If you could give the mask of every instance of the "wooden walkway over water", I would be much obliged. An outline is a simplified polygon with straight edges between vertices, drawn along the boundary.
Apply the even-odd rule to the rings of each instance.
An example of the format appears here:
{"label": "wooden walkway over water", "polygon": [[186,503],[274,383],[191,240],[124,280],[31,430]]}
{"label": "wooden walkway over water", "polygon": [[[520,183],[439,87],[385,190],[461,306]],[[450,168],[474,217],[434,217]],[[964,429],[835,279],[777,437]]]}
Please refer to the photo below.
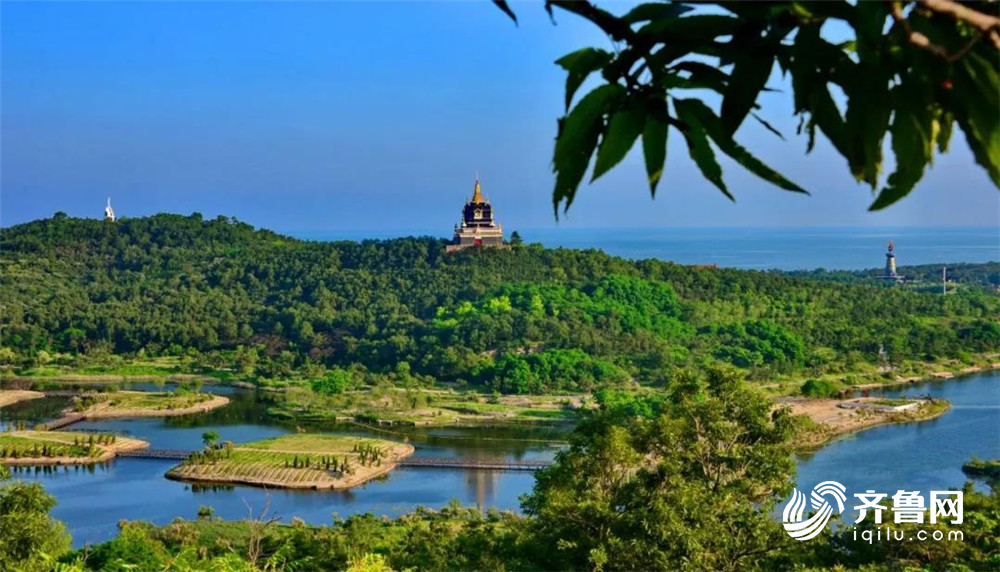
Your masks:
{"label": "wooden walkway over water", "polygon": [[69,414],[45,424],[43,424],[43,430],[54,430],[64,428],[72,424],[85,420],[86,416],[81,413],[72,413],[74,414]]}
{"label": "wooden walkway over water", "polygon": [[485,470],[521,470],[534,471],[550,466],[553,462],[545,460],[512,460],[495,459],[444,458],[411,457],[398,462],[398,466],[420,468],[455,468]]}
{"label": "wooden walkway over water", "polygon": [[[532,471],[551,466],[551,461],[543,460],[516,460],[490,459],[410,457],[397,463],[398,466],[412,468],[441,468],[483,470],[503,470]],[[117,453],[117,457],[126,458],[185,460],[195,451],[167,449],[142,449],[138,450]]]}
{"label": "wooden walkway over water", "polygon": [[182,450],[160,449],[140,449],[131,451],[117,453],[117,457],[130,458],[165,459],[186,460],[194,451]]}

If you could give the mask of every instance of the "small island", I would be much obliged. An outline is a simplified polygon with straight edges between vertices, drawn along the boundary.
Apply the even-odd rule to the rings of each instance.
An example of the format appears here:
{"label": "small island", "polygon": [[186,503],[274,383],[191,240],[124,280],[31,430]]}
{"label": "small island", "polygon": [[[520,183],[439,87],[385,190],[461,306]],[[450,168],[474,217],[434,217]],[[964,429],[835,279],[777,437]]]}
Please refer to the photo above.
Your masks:
{"label": "small island", "polygon": [[108,461],[115,457],[117,453],[147,448],[149,444],[142,440],[127,438],[112,434],[101,434],[78,432],[24,430],[0,432],[0,464],[7,465],[35,466],[42,465],[84,465]]}
{"label": "small island", "polygon": [[306,387],[292,387],[283,392],[268,413],[276,418],[299,421],[354,421],[377,425],[410,426],[541,424],[575,422],[578,411],[589,398],[585,395],[492,395],[475,392],[461,392],[451,389],[405,388],[379,387],[333,393],[328,391],[323,379]]}
{"label": "small island", "polygon": [[120,391],[100,392],[87,392],[74,397],[74,404],[70,413],[79,414],[88,419],[97,419],[176,416],[207,412],[230,403],[228,398],[207,393],[181,390],[171,392]]}
{"label": "small island", "polygon": [[412,445],[377,439],[321,434],[295,434],[243,444],[207,442],[206,447],[166,473],[167,478],[198,482],[241,484],[282,488],[343,490],[357,486],[391,471],[398,462],[412,454],[414,450]]}
{"label": "small island", "polygon": [[974,457],[972,460],[963,464],[962,470],[968,477],[984,479],[989,483],[1000,483],[1000,459],[982,460]]}

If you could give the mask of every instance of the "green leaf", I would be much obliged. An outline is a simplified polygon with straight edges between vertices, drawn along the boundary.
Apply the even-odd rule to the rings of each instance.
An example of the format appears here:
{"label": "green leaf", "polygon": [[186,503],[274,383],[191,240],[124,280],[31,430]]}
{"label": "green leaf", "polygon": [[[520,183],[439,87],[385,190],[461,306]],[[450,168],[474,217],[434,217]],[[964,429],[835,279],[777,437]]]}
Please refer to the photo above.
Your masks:
{"label": "green leaf", "polygon": [[651,195],[655,197],[656,189],[662,175],[666,158],[666,147],[668,132],[666,101],[661,99],[656,101],[652,104],[649,115],[647,114],[642,136],[643,150],[646,169]]}
{"label": "green leaf", "polygon": [[689,72],[689,81],[716,91],[720,93],[723,93],[729,80],[729,75],[721,71],[717,68],[703,63],[690,61],[685,61],[672,66],[672,69]]}
{"label": "green leaf", "polygon": [[595,181],[601,176],[620,162],[632,147],[635,141],[643,130],[645,115],[645,111],[640,107],[633,105],[617,112],[612,115],[607,129],[603,136],[598,150],[591,182]]}
{"label": "green leaf", "polygon": [[848,153],[847,132],[846,125],[828,89],[824,86],[811,92],[809,98],[809,107],[811,111],[810,122],[819,127],[822,132],[841,155],[846,157]]}
{"label": "green leaf", "polygon": [[566,55],[555,62],[566,70],[568,74],[566,83],[565,104],[566,109],[569,109],[576,91],[591,73],[602,68],[612,60],[613,56],[608,52],[594,48],[585,48]]}
{"label": "green leaf", "polygon": [[877,63],[883,55],[881,51],[883,44],[883,31],[888,14],[888,2],[871,2],[861,1],[854,6],[854,16],[851,21],[855,29],[856,35],[856,52],[859,58],[860,62],[873,65]]}
{"label": "green leaf", "polygon": [[943,112],[936,120],[936,135],[935,139],[940,153],[945,153],[948,151],[954,123],[954,117],[952,113],[948,112]]}
{"label": "green leaf", "polygon": [[725,90],[721,110],[721,117],[722,123],[728,133],[733,135],[753,108],[760,93],[764,87],[770,75],[774,61],[774,55],[765,55],[752,54],[737,60],[729,77],[729,82]]}
{"label": "green leaf", "polygon": [[850,151],[845,123],[827,85],[830,80],[827,73],[820,75],[819,70],[835,71],[842,67],[850,67],[855,64],[843,56],[842,52],[819,37],[819,25],[802,26],[796,36],[794,47],[794,56],[789,67],[791,72],[796,114],[809,113],[809,122],[807,126],[809,134],[809,145],[806,152],[811,152],[815,136],[815,128],[819,128],[841,155],[847,158]]}
{"label": "green leaf", "polygon": [[922,84],[913,89],[905,82],[893,90],[893,100],[895,104],[895,111],[891,128],[893,152],[895,156],[896,168],[894,172],[888,179],[888,186],[883,189],[870,207],[869,211],[881,210],[908,195],[923,176],[926,166],[931,160],[933,147],[931,102],[922,96],[928,93]]}
{"label": "green leaf", "polygon": [[585,173],[599,136],[604,126],[603,117],[610,107],[625,95],[625,88],[617,84],[606,84],[595,89],[582,98],[567,116],[561,120],[553,158],[553,167],[556,174],[556,184],[553,194],[553,203],[558,216],[558,206],[565,200],[567,210],[574,199],[578,187]]}
{"label": "green leaf", "polygon": [[632,9],[624,16],[621,19],[631,24],[643,21],[647,21],[664,19],[675,18],[693,9],[692,7],[676,3],[669,3],[657,2],[641,4]]}
{"label": "green leaf", "polygon": [[877,185],[882,166],[882,149],[892,110],[887,84],[889,78],[881,77],[883,70],[868,66],[861,66],[858,71],[859,77],[847,90],[848,99],[845,120],[847,139],[847,158],[852,172],[857,180],[866,182],[874,189]]}
{"label": "green leaf", "polygon": [[989,61],[973,51],[966,54],[959,61],[954,70],[952,108],[956,120],[965,135],[970,148],[977,163],[984,168],[995,185],[1000,187],[1000,116],[997,112],[1000,96],[1000,81],[997,69],[993,67]]}
{"label": "green leaf", "polygon": [[507,0],[492,0],[495,5],[509,17],[517,26],[518,22],[516,16],[509,6]]}
{"label": "green leaf", "polygon": [[752,117],[768,130],[774,134],[778,137],[783,140],[785,139],[782,133],[776,128],[768,122],[761,117],[755,113],[751,113]]}
{"label": "green leaf", "polygon": [[734,141],[730,135],[725,131],[719,118],[700,100],[689,99],[675,101],[675,107],[680,115],[682,107],[687,116],[694,116],[702,126],[704,130],[721,151],[752,173],[765,180],[785,190],[807,194],[808,192],[753,156],[749,151]]}
{"label": "green leaf", "polygon": [[735,200],[727,188],[722,178],[722,170],[709,143],[706,131],[700,121],[693,104],[700,104],[700,101],[689,99],[674,99],[674,106],[677,116],[687,127],[682,133],[688,146],[689,154],[704,176],[718,188],[731,200]]}

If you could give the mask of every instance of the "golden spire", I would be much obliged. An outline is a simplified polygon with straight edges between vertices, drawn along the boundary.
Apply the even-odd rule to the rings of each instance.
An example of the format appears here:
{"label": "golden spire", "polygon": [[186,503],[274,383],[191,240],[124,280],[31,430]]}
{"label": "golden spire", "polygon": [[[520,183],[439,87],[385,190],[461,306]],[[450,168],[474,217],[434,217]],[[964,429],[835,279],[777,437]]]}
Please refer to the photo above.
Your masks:
{"label": "golden spire", "polygon": [[478,174],[477,175],[474,188],[474,193],[471,202],[474,203],[481,203],[485,202],[481,190],[481,186],[479,181]]}

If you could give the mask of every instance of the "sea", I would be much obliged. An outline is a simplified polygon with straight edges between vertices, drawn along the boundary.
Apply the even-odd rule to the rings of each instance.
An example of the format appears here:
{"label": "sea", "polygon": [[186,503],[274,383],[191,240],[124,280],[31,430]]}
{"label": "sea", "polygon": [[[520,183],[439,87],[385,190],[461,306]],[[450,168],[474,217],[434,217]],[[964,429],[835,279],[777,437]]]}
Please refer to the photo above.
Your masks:
{"label": "sea", "polygon": [[[894,241],[897,266],[1000,261],[1000,226],[994,227],[845,227],[791,228],[758,227],[730,228],[546,228],[517,230],[526,242],[575,249],[596,249],[614,255],[632,259],[658,259],[685,264],[713,264],[723,267],[763,270],[858,270],[884,267],[887,242]],[[294,237],[313,240],[354,240],[395,238],[405,236],[443,236],[439,230],[379,231],[289,232]]]}

